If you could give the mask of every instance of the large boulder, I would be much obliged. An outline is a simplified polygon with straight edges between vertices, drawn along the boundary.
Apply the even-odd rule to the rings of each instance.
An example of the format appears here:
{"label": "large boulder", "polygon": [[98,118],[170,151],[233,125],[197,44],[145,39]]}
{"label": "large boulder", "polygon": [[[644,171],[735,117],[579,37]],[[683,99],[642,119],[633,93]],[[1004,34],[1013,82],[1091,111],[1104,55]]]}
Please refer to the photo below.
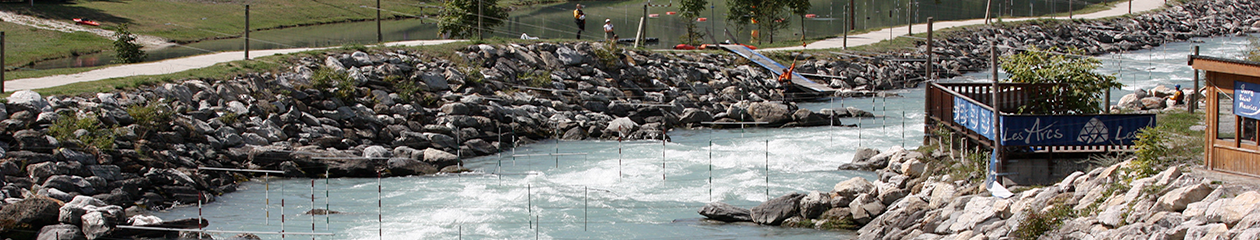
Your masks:
{"label": "large boulder", "polygon": [[48,198],[40,197],[31,197],[5,206],[0,209],[0,222],[10,222],[18,224],[26,224],[30,226],[40,226],[54,224],[58,222],[59,209],[59,205],[58,201]]}
{"label": "large boulder", "polygon": [[59,212],[58,221],[64,223],[76,225],[81,225],[81,217],[88,212],[89,208],[94,209],[100,207],[107,206],[106,202],[87,196],[76,196],[73,200],[65,204],[59,208]]}
{"label": "large boulder", "polygon": [[623,136],[627,136],[634,131],[638,130],[639,124],[638,124],[629,118],[625,117],[621,117],[612,120],[608,124],[604,131],[606,136],[616,137]]}
{"label": "large boulder", "polygon": [[413,175],[423,175],[437,173],[438,169],[432,165],[421,161],[407,158],[393,158],[388,160],[387,165],[387,170],[392,174],[396,176]]}
{"label": "large boulder", "polygon": [[722,202],[714,202],[705,205],[698,213],[709,219],[726,222],[745,222],[752,221],[750,210],[741,208]]}
{"label": "large boulder", "polygon": [[120,224],[125,224],[126,218],[125,214],[122,208],[118,206],[111,205],[92,210],[82,216],[82,224],[81,228],[87,239],[97,239],[108,235],[113,232],[116,226]]}
{"label": "large boulder", "polygon": [[751,209],[750,210],[753,222],[765,225],[779,225],[788,218],[798,215],[799,211],[798,206],[800,200],[804,195],[797,193],[792,193],[768,201]]}
{"label": "large boulder", "polygon": [[859,195],[850,202],[848,206],[855,221],[862,224],[867,223],[884,212],[886,207],[878,197],[874,194],[863,193]]}
{"label": "large boulder", "polygon": [[858,195],[870,192],[875,190],[876,186],[862,177],[854,177],[850,179],[836,184],[833,189],[833,202],[837,202],[842,205],[837,205],[832,207],[847,207],[849,202],[856,198]]}
{"label": "large boulder", "polygon": [[799,209],[801,216],[807,219],[815,219],[831,208],[830,204],[831,196],[827,194],[816,191],[812,191],[804,196],[800,201]]}
{"label": "large boulder", "polygon": [[431,164],[439,168],[454,165],[459,163],[460,159],[454,154],[441,150],[433,148],[428,148],[423,151],[424,158],[424,162]]}
{"label": "large boulder", "polygon": [[792,115],[793,121],[794,119],[796,125],[804,127],[807,126],[824,126],[830,124],[829,119],[820,114],[814,112],[807,109],[797,109]]}
{"label": "large boulder", "polygon": [[776,102],[770,102],[767,101],[763,102],[750,103],[748,111],[754,121],[761,122],[766,122],[770,125],[780,125],[791,120],[792,118],[789,106]]}
{"label": "large boulder", "polygon": [[694,108],[688,108],[683,110],[683,114],[680,116],[679,121],[682,124],[699,124],[699,123],[712,121],[713,119],[712,115],[708,112],[700,109]]}
{"label": "large boulder", "polygon": [[1194,185],[1182,187],[1172,190],[1158,198],[1158,207],[1163,210],[1180,212],[1186,209],[1187,205],[1191,203],[1200,201],[1209,194],[1213,190],[1210,185],[1202,183]]}
{"label": "large boulder", "polygon": [[48,101],[43,98],[40,94],[29,90],[21,90],[13,93],[7,98],[8,102],[7,106],[17,108],[10,112],[26,111],[45,112],[50,112],[52,109]]}
{"label": "large boulder", "polygon": [[86,238],[78,226],[67,224],[58,224],[54,225],[46,225],[40,229],[36,240],[86,240]]}
{"label": "large boulder", "polygon": [[363,150],[363,157],[366,158],[372,159],[387,158],[391,157],[392,153],[389,149],[381,146],[374,145],[368,147]]}
{"label": "large boulder", "polygon": [[1217,222],[1224,223],[1231,226],[1238,222],[1248,214],[1260,208],[1260,194],[1255,191],[1247,191],[1232,198],[1219,200],[1212,203],[1209,207],[1206,213],[1209,222]]}

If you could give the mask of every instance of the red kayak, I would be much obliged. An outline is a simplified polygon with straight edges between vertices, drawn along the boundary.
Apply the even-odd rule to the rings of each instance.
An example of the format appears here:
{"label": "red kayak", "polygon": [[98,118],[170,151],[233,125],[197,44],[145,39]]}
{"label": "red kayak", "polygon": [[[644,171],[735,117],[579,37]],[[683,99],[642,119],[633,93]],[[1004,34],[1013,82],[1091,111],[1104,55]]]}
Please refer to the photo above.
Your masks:
{"label": "red kayak", "polygon": [[90,20],[78,18],[73,18],[75,19],[71,19],[77,24],[89,25],[94,26],[100,26],[100,23]]}
{"label": "red kayak", "polygon": [[675,46],[674,45],[673,49],[680,50],[693,50],[697,49],[697,47],[692,45],[684,44],[679,44]]}

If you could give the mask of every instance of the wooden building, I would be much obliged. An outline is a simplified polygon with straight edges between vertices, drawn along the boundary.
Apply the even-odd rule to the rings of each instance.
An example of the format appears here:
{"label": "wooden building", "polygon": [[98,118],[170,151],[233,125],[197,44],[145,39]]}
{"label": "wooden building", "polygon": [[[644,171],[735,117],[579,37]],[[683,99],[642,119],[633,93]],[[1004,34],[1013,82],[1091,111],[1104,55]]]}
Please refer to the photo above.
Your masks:
{"label": "wooden building", "polygon": [[1191,56],[1189,63],[1194,69],[1206,71],[1205,108],[1207,126],[1205,136],[1205,165],[1208,169],[1251,176],[1260,176],[1260,120],[1260,88],[1260,62],[1253,62],[1202,56]]}

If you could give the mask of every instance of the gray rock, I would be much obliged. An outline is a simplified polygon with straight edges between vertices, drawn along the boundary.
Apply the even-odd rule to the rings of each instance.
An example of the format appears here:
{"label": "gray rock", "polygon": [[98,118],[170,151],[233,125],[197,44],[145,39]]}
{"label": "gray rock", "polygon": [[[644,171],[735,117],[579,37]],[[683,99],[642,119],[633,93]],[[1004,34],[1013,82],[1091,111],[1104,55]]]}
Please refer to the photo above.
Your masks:
{"label": "gray rock", "polygon": [[85,236],[89,239],[97,239],[106,236],[111,233],[118,224],[125,224],[125,214],[121,207],[111,205],[92,210],[82,216],[82,224],[81,228]]}
{"label": "gray rock", "polygon": [[442,73],[438,72],[431,71],[421,74],[420,78],[428,88],[429,91],[442,91],[451,89],[449,84],[446,78]]}
{"label": "gray rock", "polygon": [[286,161],[279,164],[279,169],[284,172],[284,176],[289,177],[304,177],[307,175],[303,169],[296,163],[292,161]]}
{"label": "gray rock", "polygon": [[32,226],[41,226],[55,224],[58,222],[59,210],[59,203],[55,200],[47,198],[25,198],[0,208],[0,219],[10,220],[18,224],[28,224]]}
{"label": "gray rock", "polygon": [[1260,194],[1255,191],[1248,191],[1229,199],[1224,199],[1214,202],[1208,209],[1206,216],[1210,222],[1219,222],[1228,225],[1233,225],[1239,221],[1248,214],[1260,208]]}
{"label": "gray rock", "polygon": [[798,207],[800,199],[805,196],[799,193],[792,193],[768,201],[750,209],[750,215],[754,222],[759,224],[776,226],[781,224],[785,219],[798,215],[799,211]]}
{"label": "gray rock", "polygon": [[1210,224],[1188,228],[1185,234],[1185,239],[1228,239],[1228,226],[1225,224],[1215,223],[1217,224]]}
{"label": "gray rock", "polygon": [[63,167],[59,167],[57,162],[44,162],[28,165],[27,165],[26,169],[29,174],[31,178],[37,181],[42,181],[50,176],[59,175],[70,174],[69,169]]}
{"label": "gray rock", "polygon": [[48,225],[41,228],[36,239],[37,240],[86,240],[86,236],[81,231],[79,227],[71,224],[58,224],[54,225]]}
{"label": "gray rock", "polygon": [[855,221],[863,224],[867,223],[885,211],[885,205],[873,194],[864,193],[859,195],[850,202],[848,206]]}
{"label": "gray rock", "polygon": [[698,124],[702,122],[706,122],[713,121],[712,115],[708,112],[700,109],[694,108],[686,108],[678,121],[682,124]]}
{"label": "gray rock", "polygon": [[1200,183],[1195,185],[1178,188],[1171,191],[1158,198],[1157,202],[1158,202],[1159,209],[1180,212],[1186,209],[1187,205],[1191,203],[1200,201],[1209,194],[1213,190],[1211,186],[1203,183]]}
{"label": "gray rock", "polygon": [[424,162],[431,164],[438,167],[444,167],[454,165],[460,162],[460,159],[454,154],[448,152],[433,148],[428,148],[423,151],[424,157]]}
{"label": "gray rock", "polygon": [[800,201],[799,209],[802,217],[809,219],[815,219],[831,208],[830,201],[831,203],[831,198],[829,194],[821,193],[817,191],[812,191],[805,195]]}
{"label": "gray rock", "polygon": [[367,147],[363,151],[363,157],[366,158],[378,159],[379,158],[387,158],[392,157],[392,152],[384,147],[376,145]]}
{"label": "gray rock", "polygon": [[466,103],[458,102],[451,102],[453,103],[448,103],[441,106],[440,109],[443,113],[450,115],[469,115],[469,108]]}
{"label": "gray rock", "polygon": [[108,206],[106,202],[87,196],[76,196],[73,200],[61,206],[59,209],[58,221],[64,223],[76,225],[81,225],[81,217],[88,212],[89,208],[96,209],[94,208]]}
{"label": "gray rock", "polygon": [[399,158],[393,158],[388,160],[387,165],[389,172],[396,176],[413,175],[424,175],[437,173],[438,169],[432,165],[415,159]]}
{"label": "gray rock", "polygon": [[585,61],[585,57],[579,52],[566,46],[562,46],[556,49],[556,56],[560,62],[562,64],[566,66],[576,66],[581,64]]}
{"label": "gray rock", "polygon": [[59,148],[54,151],[54,155],[58,160],[63,161],[73,161],[78,162],[84,165],[93,165],[97,164],[96,157],[91,154],[81,152],[69,149],[63,148]]}
{"label": "gray rock", "polygon": [[766,122],[772,125],[777,125],[785,123],[792,119],[791,113],[788,106],[777,102],[757,102],[749,105],[748,113],[750,114],[754,121],[761,122]]}
{"label": "gray rock", "polygon": [[16,108],[15,112],[18,111],[50,112],[52,109],[48,101],[43,98],[40,94],[29,90],[23,90],[12,93],[7,99],[8,101],[7,105],[12,106]]}
{"label": "gray rock", "polygon": [[848,207],[848,202],[857,197],[858,195],[874,191],[876,186],[865,179],[860,177],[854,177],[850,179],[836,184],[833,188],[834,195],[833,199],[846,199],[849,201],[841,201],[844,207]]}
{"label": "gray rock", "polygon": [[608,125],[605,129],[605,133],[613,133],[612,137],[623,136],[629,136],[631,132],[637,131],[639,126],[639,125],[632,120],[628,118],[624,117],[620,117],[610,121]]}
{"label": "gray rock", "polygon": [[714,202],[705,205],[698,213],[710,219],[726,222],[747,222],[752,221],[750,210],[741,208],[721,202]]}
{"label": "gray rock", "polygon": [[81,177],[68,175],[56,175],[48,178],[41,186],[45,188],[54,188],[66,192],[75,192],[89,195],[96,194],[96,190],[88,181]]}
{"label": "gray rock", "polygon": [[875,117],[872,113],[853,107],[848,107],[847,106],[846,111],[848,111],[849,115],[853,117],[860,117],[864,118]]}

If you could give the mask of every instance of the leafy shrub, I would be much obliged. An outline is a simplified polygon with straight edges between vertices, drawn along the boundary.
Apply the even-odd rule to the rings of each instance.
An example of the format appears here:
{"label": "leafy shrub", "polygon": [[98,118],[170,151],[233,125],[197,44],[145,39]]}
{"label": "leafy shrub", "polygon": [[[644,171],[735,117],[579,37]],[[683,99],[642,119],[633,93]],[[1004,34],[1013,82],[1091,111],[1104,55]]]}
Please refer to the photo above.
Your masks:
{"label": "leafy shrub", "polygon": [[[99,121],[95,114],[88,114],[81,116],[71,113],[66,113],[52,123],[49,129],[49,134],[60,141],[67,142],[80,142],[84,147],[93,152],[97,153],[101,150],[109,150],[113,149],[113,143],[115,138],[114,131]],[[86,134],[76,135],[75,132],[81,129],[86,130]]]}
{"label": "leafy shrub", "polygon": [[552,72],[548,71],[542,71],[537,73],[535,72],[524,71],[520,73],[519,72],[517,78],[521,81],[526,85],[532,87],[545,88],[552,87],[552,80],[550,76]]}
{"label": "leafy shrub", "polygon": [[312,87],[319,90],[332,92],[334,96],[344,101],[350,101],[354,100],[354,94],[356,90],[354,80],[349,77],[348,74],[334,70],[330,68],[321,68],[313,72],[312,77]]}
{"label": "leafy shrub", "polygon": [[150,132],[159,131],[169,126],[174,114],[167,104],[157,101],[151,101],[143,105],[133,105],[127,108],[127,112],[133,119],[137,127],[136,132],[140,138],[146,138]]}
{"label": "leafy shrub", "polygon": [[1137,133],[1138,140],[1134,142],[1136,149],[1135,154],[1136,156],[1126,168],[1132,174],[1130,180],[1137,179],[1151,176],[1157,173],[1171,162],[1169,157],[1171,149],[1164,144],[1165,139],[1168,139],[1168,131],[1160,127],[1148,127],[1141,130]]}
{"label": "leafy shrub", "polygon": [[614,43],[605,43],[602,48],[595,48],[594,51],[595,54],[600,63],[606,68],[611,69],[616,67],[621,61],[621,56],[620,52],[623,51]]}
{"label": "leafy shrub", "polygon": [[117,27],[114,34],[115,40],[113,44],[117,59],[122,63],[134,63],[141,62],[148,56],[142,49],[143,46],[135,42],[136,38],[128,29],[126,24],[122,24]]}
{"label": "leafy shrub", "polygon": [[1029,214],[1012,233],[1013,239],[1037,239],[1046,232],[1058,228],[1066,220],[1075,217],[1077,213],[1073,208],[1064,204],[1055,204],[1052,208],[1043,213],[1035,210],[1030,212]]}

